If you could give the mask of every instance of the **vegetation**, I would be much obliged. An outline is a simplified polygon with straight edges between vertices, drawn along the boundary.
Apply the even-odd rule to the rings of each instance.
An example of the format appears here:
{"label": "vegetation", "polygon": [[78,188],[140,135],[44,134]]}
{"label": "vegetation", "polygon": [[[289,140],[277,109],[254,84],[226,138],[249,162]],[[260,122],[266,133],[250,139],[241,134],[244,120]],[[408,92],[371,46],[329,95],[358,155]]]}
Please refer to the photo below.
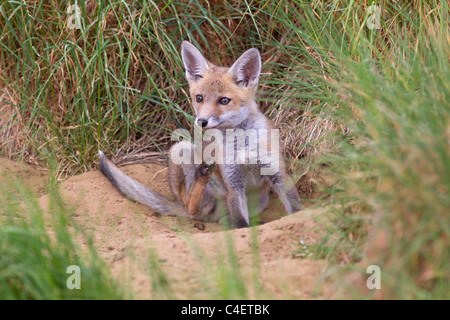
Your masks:
{"label": "vegetation", "polygon": [[[108,269],[96,252],[91,241],[83,232],[72,225],[71,220],[71,212],[63,203],[59,193],[55,190],[49,192],[49,214],[41,207],[33,194],[18,181],[11,181],[0,188],[0,246],[0,299],[117,299],[124,296],[115,281],[111,279]],[[86,241],[88,247],[83,250],[76,243],[75,239],[80,237]]]}

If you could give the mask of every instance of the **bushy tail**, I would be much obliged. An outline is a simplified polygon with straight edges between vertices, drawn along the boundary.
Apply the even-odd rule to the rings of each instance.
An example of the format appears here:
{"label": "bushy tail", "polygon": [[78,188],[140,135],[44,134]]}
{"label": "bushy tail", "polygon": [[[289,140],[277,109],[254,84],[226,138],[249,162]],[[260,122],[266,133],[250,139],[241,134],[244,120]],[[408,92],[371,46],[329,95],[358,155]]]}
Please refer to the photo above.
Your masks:
{"label": "bushy tail", "polygon": [[175,201],[172,201],[168,199],[163,195],[149,188],[128,176],[124,173],[107,158],[102,151],[99,151],[100,165],[100,170],[124,196],[130,199],[141,203],[147,206],[157,213],[164,215],[171,215],[192,218],[192,216],[188,214],[183,205]]}

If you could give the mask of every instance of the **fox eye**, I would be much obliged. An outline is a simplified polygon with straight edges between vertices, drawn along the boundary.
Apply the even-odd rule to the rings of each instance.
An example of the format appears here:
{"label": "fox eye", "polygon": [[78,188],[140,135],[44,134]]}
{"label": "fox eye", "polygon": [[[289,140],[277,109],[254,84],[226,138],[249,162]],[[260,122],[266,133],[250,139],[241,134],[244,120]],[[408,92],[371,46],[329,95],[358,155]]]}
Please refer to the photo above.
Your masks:
{"label": "fox eye", "polygon": [[197,103],[201,103],[203,100],[203,96],[201,95],[196,95],[196,101]]}
{"label": "fox eye", "polygon": [[230,100],[231,102],[231,99],[226,97],[223,97],[219,99],[219,103],[222,105],[226,105],[229,104]]}

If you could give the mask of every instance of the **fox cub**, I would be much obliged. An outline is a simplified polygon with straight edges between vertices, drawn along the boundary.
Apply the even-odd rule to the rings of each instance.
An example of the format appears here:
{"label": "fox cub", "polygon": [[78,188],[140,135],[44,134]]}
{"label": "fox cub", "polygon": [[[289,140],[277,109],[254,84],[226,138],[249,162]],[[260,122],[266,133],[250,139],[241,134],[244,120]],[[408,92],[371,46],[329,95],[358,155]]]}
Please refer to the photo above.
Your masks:
{"label": "fox cub", "polygon": [[[102,172],[120,192],[130,199],[146,205],[159,214],[180,216],[203,221],[217,221],[224,219],[234,228],[249,227],[249,217],[247,197],[249,191],[256,192],[259,199],[259,212],[263,211],[269,203],[269,191],[273,189],[289,214],[301,210],[301,204],[297,189],[286,171],[284,161],[279,146],[278,132],[274,127],[271,121],[260,112],[255,101],[255,94],[261,70],[261,58],[258,50],[254,48],[245,51],[230,68],[218,67],[207,61],[199,50],[188,41],[182,43],[181,53],[196,116],[195,124],[205,135],[208,130],[215,130],[214,140],[216,149],[211,157],[204,156],[200,161],[194,161],[199,149],[194,143],[184,140],[172,145],[169,157],[168,180],[176,200],[170,200],[163,195],[134,180],[121,171],[100,151],[100,168]],[[201,141],[200,152],[205,152],[212,142]],[[234,143],[240,136],[235,134],[236,129],[244,133],[243,143]],[[251,144],[259,151],[252,158],[248,149]],[[187,155],[187,161],[174,161],[181,154]],[[218,210],[218,203],[224,203],[225,210]],[[243,155],[239,160],[232,156],[239,153]],[[267,148],[262,157],[261,145]],[[225,217],[219,216],[219,212],[227,212]],[[268,136],[272,137],[267,144]]]}

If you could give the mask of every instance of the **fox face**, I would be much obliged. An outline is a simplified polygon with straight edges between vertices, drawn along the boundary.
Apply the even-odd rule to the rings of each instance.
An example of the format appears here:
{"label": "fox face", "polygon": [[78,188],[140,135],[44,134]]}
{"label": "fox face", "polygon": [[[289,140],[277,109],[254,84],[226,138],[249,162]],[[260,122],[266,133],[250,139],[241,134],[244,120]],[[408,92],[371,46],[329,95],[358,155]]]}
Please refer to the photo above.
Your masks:
{"label": "fox face", "polygon": [[187,41],[183,41],[182,46],[182,57],[186,71],[186,76],[189,83],[191,97],[196,116],[195,124],[204,129],[216,128],[223,129],[239,127],[240,124],[247,119],[252,110],[257,108],[254,98],[259,78],[261,67],[261,60],[260,55],[257,49],[251,49],[246,51],[230,68],[218,67],[207,61],[198,49],[193,45]]}

